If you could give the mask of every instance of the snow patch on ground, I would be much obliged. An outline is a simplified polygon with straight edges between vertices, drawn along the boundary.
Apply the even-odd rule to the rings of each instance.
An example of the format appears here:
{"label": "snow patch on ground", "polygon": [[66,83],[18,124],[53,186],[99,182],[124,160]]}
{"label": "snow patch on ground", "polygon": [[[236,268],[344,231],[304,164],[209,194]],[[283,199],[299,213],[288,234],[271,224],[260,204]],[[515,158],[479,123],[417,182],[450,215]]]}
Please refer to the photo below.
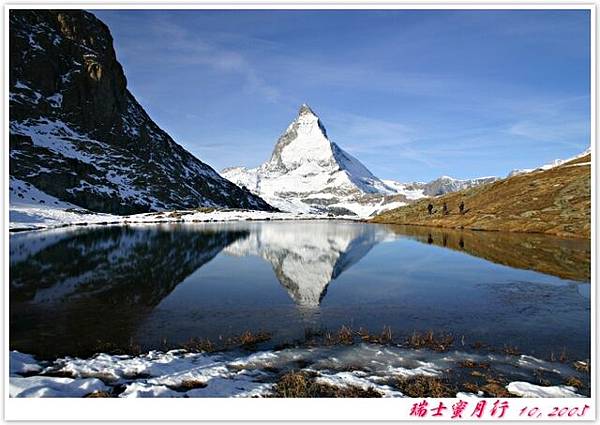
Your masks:
{"label": "snow patch on ground", "polygon": [[525,382],[516,381],[507,385],[507,390],[511,393],[522,397],[533,398],[559,398],[580,397],[584,397],[577,393],[575,387],[560,385],[562,386],[541,386]]}
{"label": "snow patch on ground", "polygon": [[77,206],[68,202],[62,201],[57,198],[47,194],[29,183],[22,181],[11,176],[9,184],[9,229],[14,230],[30,230],[43,229],[79,223],[95,223],[119,220],[119,217],[108,214],[94,213]]}
{"label": "snow patch on ground", "polygon": [[12,376],[18,374],[26,374],[38,372],[42,371],[42,366],[37,362],[33,356],[15,351],[10,353],[10,375]]}
{"label": "snow patch on ground", "polygon": [[[89,211],[70,203],[62,201],[43,192],[27,182],[11,177],[9,190],[10,194],[10,203],[9,214],[10,220],[9,229],[14,230],[35,230],[48,229],[73,225],[122,224],[165,223],[174,222],[221,222],[263,220],[310,220],[331,218],[322,214],[271,212],[255,210],[232,209],[208,210],[179,210],[166,212],[146,213],[124,216],[120,216]],[[356,220],[357,216],[340,216],[336,219]]]}
{"label": "snow patch on ground", "polygon": [[[361,343],[351,346],[302,347],[252,353],[237,351],[214,353],[193,353],[182,350],[172,350],[167,352],[153,351],[138,356],[99,354],[88,359],[66,357],[42,364],[30,356],[14,351],[10,352],[10,397],[80,397],[96,391],[114,392],[121,397],[259,397],[271,395],[280,374],[298,370],[299,363],[305,365],[301,370],[316,376],[317,382],[338,387],[370,388],[385,397],[403,397],[402,391],[395,387],[397,379],[415,376],[442,376],[450,370],[460,367],[460,363],[465,360],[490,363],[494,369],[508,376],[534,376],[540,365],[556,374],[558,378],[577,375],[576,371],[563,364],[554,364],[530,357],[524,363],[522,357],[493,354],[475,354],[457,351],[442,353],[396,346]],[[516,378],[505,387],[513,394],[525,397],[583,397],[575,388],[561,385],[542,387]],[[456,396],[480,397],[485,394],[460,393]],[[49,375],[66,374],[73,378],[57,378]],[[35,373],[38,375],[23,377],[23,373]]]}
{"label": "snow patch on ground", "polygon": [[81,397],[94,392],[103,391],[109,389],[101,380],[93,378],[76,379],[61,377],[42,376],[38,375],[32,376],[22,376],[42,372],[44,368],[41,362],[38,362],[33,356],[15,351],[11,351],[9,361],[10,370],[9,383],[9,397]]}
{"label": "snow patch on ground", "polygon": [[82,397],[92,393],[106,390],[108,388],[100,380],[91,378],[89,379],[77,379],[54,377],[32,376],[30,377],[10,377],[9,393],[10,397]]}

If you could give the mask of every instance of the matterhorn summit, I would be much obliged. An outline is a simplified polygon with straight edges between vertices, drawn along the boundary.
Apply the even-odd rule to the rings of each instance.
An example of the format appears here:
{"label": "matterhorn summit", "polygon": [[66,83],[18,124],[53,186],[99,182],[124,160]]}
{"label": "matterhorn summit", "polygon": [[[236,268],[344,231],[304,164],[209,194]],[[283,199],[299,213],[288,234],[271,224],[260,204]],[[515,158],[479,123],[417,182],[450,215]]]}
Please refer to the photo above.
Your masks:
{"label": "matterhorn summit", "polygon": [[307,104],[302,104],[297,116],[277,141],[270,159],[257,168],[251,169],[236,167],[223,170],[222,175],[233,182],[259,195],[273,206],[285,211],[313,213],[325,213],[337,215],[356,215],[363,216],[371,214],[383,201],[383,196],[396,194],[396,190],[388,186],[375,176],[359,161],[350,155],[329,139],[325,127],[320,119]]}

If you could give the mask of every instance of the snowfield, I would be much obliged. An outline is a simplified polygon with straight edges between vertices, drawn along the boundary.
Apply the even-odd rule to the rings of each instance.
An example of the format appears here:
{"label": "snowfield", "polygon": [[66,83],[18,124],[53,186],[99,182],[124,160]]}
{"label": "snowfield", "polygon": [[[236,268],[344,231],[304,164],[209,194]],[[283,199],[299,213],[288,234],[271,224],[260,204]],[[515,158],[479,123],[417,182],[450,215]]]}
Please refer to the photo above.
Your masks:
{"label": "snowfield", "polygon": [[[280,373],[297,369],[299,364],[305,365],[302,370],[316,374],[316,381],[338,387],[356,387],[375,390],[383,397],[403,397],[403,393],[393,386],[396,379],[417,376],[441,376],[449,370],[459,367],[460,361],[489,362],[495,368],[512,376],[522,376],[521,380],[510,382],[505,388],[512,394],[525,397],[582,397],[575,388],[563,385],[549,386],[535,385],[522,380],[538,369],[562,377],[578,374],[566,364],[546,362],[538,359],[521,361],[524,356],[470,354],[458,351],[443,353],[374,344],[361,343],[357,345],[304,348],[290,348],[274,351],[261,351],[253,353],[234,351],[209,354],[174,350],[166,352],[152,351],[138,356],[99,354],[87,359],[66,357],[51,361],[37,361],[31,356],[15,351],[10,351],[10,397],[78,397],[104,391],[120,398],[137,397],[263,397],[271,395]],[[457,397],[477,397],[483,395],[461,392]]]}

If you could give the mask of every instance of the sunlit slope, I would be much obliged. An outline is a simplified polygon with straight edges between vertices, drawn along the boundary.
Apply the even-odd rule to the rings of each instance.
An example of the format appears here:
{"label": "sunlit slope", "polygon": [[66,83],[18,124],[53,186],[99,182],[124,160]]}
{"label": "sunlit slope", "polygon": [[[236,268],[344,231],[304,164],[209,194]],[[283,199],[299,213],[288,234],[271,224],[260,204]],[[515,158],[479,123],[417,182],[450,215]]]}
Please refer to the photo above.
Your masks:
{"label": "sunlit slope", "polygon": [[[426,198],[407,206],[384,212],[370,221],[381,223],[408,224],[483,230],[544,233],[565,236],[589,238],[591,226],[591,156],[589,154],[550,169],[522,174],[470,189],[433,198]],[[465,213],[460,215],[459,206],[462,200],[465,205]],[[429,215],[427,207],[430,202],[434,205],[433,214]],[[444,215],[442,210],[444,201],[448,207],[448,214]]]}

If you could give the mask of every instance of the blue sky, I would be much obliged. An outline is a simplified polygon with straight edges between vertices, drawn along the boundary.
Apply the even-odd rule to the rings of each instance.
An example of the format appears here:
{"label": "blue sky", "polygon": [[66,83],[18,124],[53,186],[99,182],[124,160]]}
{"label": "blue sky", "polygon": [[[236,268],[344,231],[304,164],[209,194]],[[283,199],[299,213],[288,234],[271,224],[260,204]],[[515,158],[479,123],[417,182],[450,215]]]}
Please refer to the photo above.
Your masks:
{"label": "blue sky", "polygon": [[362,161],[376,176],[404,181],[426,181],[444,174],[461,178],[507,174],[511,169],[531,167],[579,153],[590,145],[589,11],[272,11],[189,11],[97,10],[93,12],[111,28],[119,61],[123,64],[130,89],[151,117],[178,142],[217,170],[236,165],[255,167],[268,158],[277,139],[295,116],[300,103],[307,102],[323,120],[330,139]]}

